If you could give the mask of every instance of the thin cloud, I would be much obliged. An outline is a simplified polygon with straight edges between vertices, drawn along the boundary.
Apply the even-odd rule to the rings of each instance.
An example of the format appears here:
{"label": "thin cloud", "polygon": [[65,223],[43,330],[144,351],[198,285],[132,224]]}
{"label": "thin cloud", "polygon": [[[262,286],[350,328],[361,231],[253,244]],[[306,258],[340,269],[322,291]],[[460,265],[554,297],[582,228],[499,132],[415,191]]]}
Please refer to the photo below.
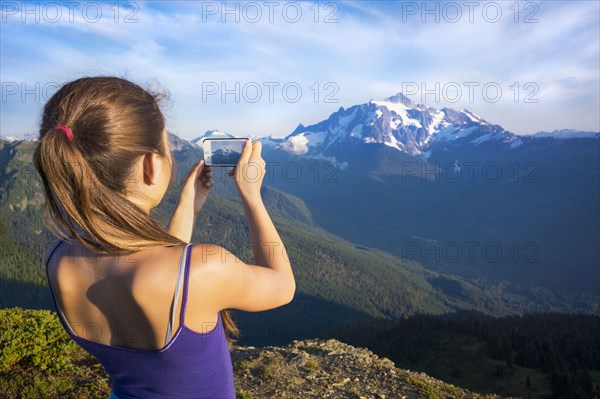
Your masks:
{"label": "thin cloud", "polygon": [[[314,23],[313,2],[299,2],[304,17],[297,23],[286,23],[278,13],[271,24],[265,16],[255,23],[248,22],[240,15],[240,23],[222,23],[217,16],[207,16],[202,2],[137,2],[136,23],[116,22],[107,2],[101,21],[90,23],[77,11],[73,23],[64,18],[56,23],[20,23],[20,15],[9,16],[2,26],[2,82],[26,82],[29,88],[36,82],[65,82],[81,75],[108,74],[127,75],[139,82],[154,77],[170,91],[175,102],[169,122],[180,136],[190,139],[206,130],[216,128],[236,134],[284,136],[300,123],[314,123],[340,108],[395,94],[407,82],[417,82],[429,88],[451,82],[495,82],[504,89],[504,97],[495,104],[479,97],[472,103],[465,96],[455,103],[429,100],[434,107],[466,108],[513,131],[525,133],[564,127],[598,131],[600,122],[597,107],[599,103],[599,2],[538,2],[535,24],[515,23],[510,13],[496,23],[490,23],[476,13],[472,23],[465,16],[456,23],[421,21],[421,15],[407,15],[400,2],[370,2],[352,1],[337,3],[336,23]],[[36,131],[35,120],[43,104],[35,101],[20,102],[14,95],[2,107],[1,133],[6,135]],[[243,98],[237,103],[230,94],[223,103],[220,95],[203,97],[203,85],[215,83],[231,90],[237,83],[244,89],[257,85],[264,89],[260,100],[256,104]],[[539,103],[532,105],[514,101],[510,87],[514,83],[537,83]],[[287,83],[297,84],[304,91],[298,103],[284,99],[280,88]],[[279,82],[273,102],[268,101],[268,82]],[[323,101],[332,91],[334,102]],[[333,90],[325,89],[327,82],[335,85]],[[121,9],[121,20],[128,14]],[[327,14],[321,8],[319,18]]]}

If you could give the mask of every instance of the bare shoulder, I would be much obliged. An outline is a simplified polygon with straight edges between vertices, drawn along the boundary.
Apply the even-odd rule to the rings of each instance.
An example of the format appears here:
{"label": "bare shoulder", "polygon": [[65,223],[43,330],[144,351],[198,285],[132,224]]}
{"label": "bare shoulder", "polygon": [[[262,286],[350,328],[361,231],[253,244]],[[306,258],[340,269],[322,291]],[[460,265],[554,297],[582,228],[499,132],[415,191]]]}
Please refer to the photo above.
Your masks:
{"label": "bare shoulder", "polygon": [[56,287],[59,279],[61,280],[60,289],[62,291],[66,291],[73,287],[76,283],[74,282],[73,273],[74,268],[72,264],[76,258],[68,247],[69,243],[57,237],[46,249],[45,262],[51,286]]}
{"label": "bare shoulder", "polygon": [[226,276],[234,271],[228,266],[234,263],[242,262],[233,253],[225,248],[215,244],[203,243],[197,243],[192,246],[190,261],[189,292],[189,301],[193,304],[202,304],[202,308],[209,313],[218,311],[223,309],[223,296],[227,294],[225,285],[228,280]]}
{"label": "bare shoulder", "polygon": [[211,276],[215,271],[215,267],[219,266],[220,261],[224,256],[223,251],[227,251],[225,249],[215,244],[203,243],[198,243],[193,245],[190,255],[190,288],[195,287],[211,283],[206,280],[210,280]]}
{"label": "bare shoulder", "polygon": [[123,264],[119,267],[124,271],[131,269],[136,277],[134,281],[139,282],[141,286],[148,288],[150,291],[156,287],[164,286],[169,287],[175,284],[176,276],[178,272],[179,264],[183,254],[184,246],[174,246],[170,247],[157,247],[145,250],[137,254],[134,254],[127,258],[122,260]]}
{"label": "bare shoulder", "polygon": [[45,262],[47,263],[52,259],[49,259],[49,258],[60,244],[62,240],[58,238],[57,238],[46,247],[45,258]]}
{"label": "bare shoulder", "polygon": [[190,265],[193,269],[205,269],[222,266],[228,262],[239,262],[240,260],[230,251],[225,248],[215,244],[207,243],[197,243],[192,246]]}

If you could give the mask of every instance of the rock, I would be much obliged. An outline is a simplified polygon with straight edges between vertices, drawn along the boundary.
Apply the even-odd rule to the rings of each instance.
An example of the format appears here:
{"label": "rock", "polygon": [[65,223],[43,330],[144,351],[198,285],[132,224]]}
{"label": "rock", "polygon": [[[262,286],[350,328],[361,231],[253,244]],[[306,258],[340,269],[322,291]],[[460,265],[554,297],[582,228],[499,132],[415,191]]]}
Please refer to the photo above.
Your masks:
{"label": "rock", "polygon": [[276,347],[270,346],[262,348],[232,346],[231,351],[235,374],[235,384],[238,391],[238,397],[259,399],[264,398],[290,399],[303,398],[346,398],[385,399],[390,398],[411,399],[429,397],[452,398],[475,398],[496,399],[502,397],[495,395],[481,395],[432,378],[426,374],[397,368],[391,360],[376,355],[367,349],[354,347],[334,339],[311,339],[303,341],[295,340],[286,347]]}

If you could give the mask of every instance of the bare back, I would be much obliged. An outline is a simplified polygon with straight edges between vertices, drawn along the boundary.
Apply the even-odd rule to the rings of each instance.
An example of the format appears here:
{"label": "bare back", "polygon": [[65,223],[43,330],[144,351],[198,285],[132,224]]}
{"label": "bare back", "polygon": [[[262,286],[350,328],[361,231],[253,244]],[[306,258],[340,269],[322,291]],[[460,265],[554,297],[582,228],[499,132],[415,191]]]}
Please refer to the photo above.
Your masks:
{"label": "bare back", "polygon": [[[76,243],[65,242],[56,249],[48,263],[50,282],[73,333],[82,338],[110,346],[149,350],[157,350],[164,347],[176,286],[180,261],[184,246],[159,247],[143,250],[131,255],[118,257],[89,250]],[[184,322],[187,327],[196,332],[208,332],[214,328],[218,319],[217,311],[201,305],[210,301],[203,301],[201,284],[190,284],[188,295],[188,307]],[[177,332],[182,303],[180,290],[172,331]],[[202,272],[201,268],[195,267],[193,281],[204,281],[198,274]],[[50,248],[50,253],[60,241],[56,241]]]}

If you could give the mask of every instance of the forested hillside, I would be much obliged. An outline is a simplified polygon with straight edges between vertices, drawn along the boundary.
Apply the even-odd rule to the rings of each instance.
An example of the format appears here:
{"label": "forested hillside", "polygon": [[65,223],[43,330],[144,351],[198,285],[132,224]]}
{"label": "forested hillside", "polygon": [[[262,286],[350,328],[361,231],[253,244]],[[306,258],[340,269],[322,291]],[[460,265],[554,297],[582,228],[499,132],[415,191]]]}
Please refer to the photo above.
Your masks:
{"label": "forested hillside", "polygon": [[[474,309],[488,314],[499,315],[522,312],[523,304],[518,298],[500,296],[495,286],[484,291],[465,280],[429,271],[412,261],[404,261],[384,252],[357,245],[330,234],[312,223],[311,213],[300,199],[264,185],[263,197],[285,244],[294,268],[298,286],[297,295],[290,304],[272,311],[255,313],[235,311],[234,316],[242,329],[241,344],[285,344],[294,339],[310,338],[337,324],[353,319],[373,317],[398,317],[419,313],[437,314],[462,309]],[[41,201],[31,201],[41,189],[41,183],[31,164],[32,142],[11,142],[2,146],[1,151],[4,168],[0,180],[2,221],[5,226],[1,233],[5,248],[0,262],[0,277],[2,286],[1,307],[53,308],[42,263],[46,248],[53,239],[42,225]],[[192,241],[216,243],[229,249],[245,261],[253,262],[248,228],[243,209],[232,181],[216,177],[214,190],[197,220]],[[174,150],[177,165],[175,184],[197,158],[198,150],[181,141]],[[153,212],[159,223],[165,227],[176,203],[178,191],[177,183]],[[534,303],[528,309],[536,310]]]}
{"label": "forested hillside", "polygon": [[472,312],[464,312],[445,316],[420,315],[401,320],[383,320],[353,321],[343,326],[336,327],[326,338],[336,338],[352,345],[368,347],[376,353],[389,358],[399,367],[415,370],[427,370],[428,374],[454,384],[481,392],[493,392],[505,395],[515,395],[524,397],[591,398],[600,396],[600,317],[592,315],[560,314],[550,313],[500,318],[493,318]]}

